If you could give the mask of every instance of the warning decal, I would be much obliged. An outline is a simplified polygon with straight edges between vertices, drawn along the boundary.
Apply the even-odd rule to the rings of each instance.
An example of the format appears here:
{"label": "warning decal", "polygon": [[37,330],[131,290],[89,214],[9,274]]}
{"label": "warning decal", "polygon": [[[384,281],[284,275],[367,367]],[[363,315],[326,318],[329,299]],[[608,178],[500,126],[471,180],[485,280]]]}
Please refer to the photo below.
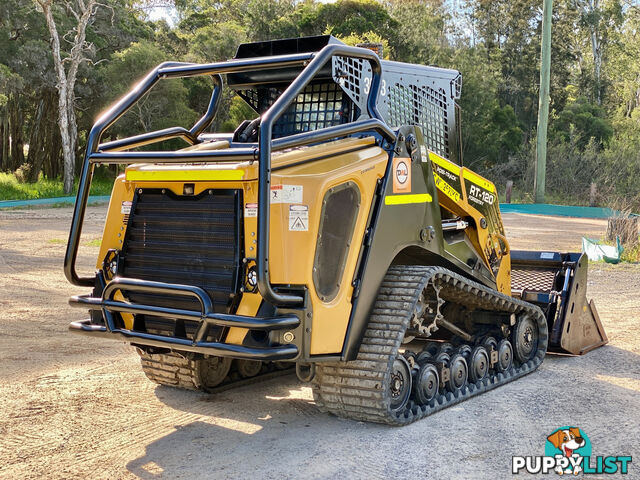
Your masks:
{"label": "warning decal", "polygon": [[308,213],[308,205],[291,205],[289,208],[289,231],[308,231],[309,222]]}
{"label": "warning decal", "polygon": [[272,185],[270,191],[270,200],[271,204],[286,203],[302,203],[303,199],[303,185]]}
{"label": "warning decal", "polygon": [[132,206],[132,202],[130,201],[123,201],[121,205],[121,213],[125,215],[129,215],[131,211]]}
{"label": "warning decal", "polygon": [[244,209],[244,216],[248,218],[255,217],[257,217],[258,211],[258,204],[256,203],[246,203]]}

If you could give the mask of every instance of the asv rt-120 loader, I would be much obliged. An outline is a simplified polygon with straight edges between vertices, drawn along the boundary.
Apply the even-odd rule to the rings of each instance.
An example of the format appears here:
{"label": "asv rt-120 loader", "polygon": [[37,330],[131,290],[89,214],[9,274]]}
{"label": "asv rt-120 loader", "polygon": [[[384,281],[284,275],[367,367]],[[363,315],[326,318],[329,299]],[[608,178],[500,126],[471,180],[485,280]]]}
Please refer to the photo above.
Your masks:
{"label": "asv rt-120 loader", "polygon": [[[90,132],[65,260],[65,276],[75,285],[94,288],[92,294],[72,297],[70,304],[90,310],[91,318],[70,324],[73,332],[128,341],[138,349],[146,376],[160,384],[211,391],[295,366],[299,378],[312,382],[315,401],[321,409],[350,418],[402,425],[527,374],[539,366],[548,350],[578,355],[607,341],[593,304],[586,302],[587,258],[571,253],[511,251],[504,233],[495,185],[461,165],[456,103],[462,84],[458,71],[382,60],[372,50],[347,46],[330,36],[242,44],[233,60],[209,64],[162,63],[99,119]],[[209,75],[214,88],[207,112],[191,129],[176,127],[101,143],[103,133],[162,79]],[[100,164],[128,165],[114,183],[95,275],[78,277],[75,265],[93,168]],[[208,133],[221,97],[223,75],[227,85],[256,111],[257,119],[240,124],[233,134]],[[151,151],[148,145],[178,137],[189,145],[178,151]]]}

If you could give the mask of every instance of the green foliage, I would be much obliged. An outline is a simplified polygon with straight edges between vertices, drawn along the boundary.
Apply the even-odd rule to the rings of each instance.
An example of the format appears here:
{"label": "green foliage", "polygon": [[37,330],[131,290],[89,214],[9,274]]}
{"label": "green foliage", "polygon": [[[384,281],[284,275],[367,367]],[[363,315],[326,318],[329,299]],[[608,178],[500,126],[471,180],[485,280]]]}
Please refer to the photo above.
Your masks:
{"label": "green foliage", "polygon": [[634,206],[636,212],[640,212],[640,111],[634,110],[630,118],[620,118],[615,123],[615,132],[606,149],[602,152],[599,170],[599,178],[603,189],[610,192],[613,197],[619,197],[627,199],[627,203]]}
{"label": "green foliage", "polygon": [[389,2],[389,12],[395,22],[393,33],[387,38],[393,51],[394,59],[412,63],[425,64],[436,64],[456,67],[448,64],[453,49],[446,36],[448,16],[442,4],[405,1]]}
{"label": "green foliage", "polygon": [[363,34],[353,34],[346,36],[337,36],[338,39],[348,45],[355,46],[368,43],[373,44],[381,44],[383,51],[383,58],[388,59],[389,57],[389,44],[387,40],[378,34],[374,32],[366,32]]}
{"label": "green foliage", "polygon": [[391,38],[397,26],[397,22],[391,16],[381,3],[374,0],[339,0],[334,3],[323,3],[313,11],[304,16],[299,25],[302,34],[319,34],[327,29],[333,35],[346,37],[353,34],[361,36],[369,32],[374,32],[384,38]]}
{"label": "green foliage", "polygon": [[[166,128],[177,125],[189,127],[198,119],[198,113],[188,107],[189,92],[182,79],[162,80],[122,118],[107,133],[112,137],[129,135]],[[167,54],[158,46],[148,41],[132,43],[128,48],[113,54],[111,60],[101,71],[105,84],[110,85],[109,98],[105,103],[111,102],[131,89],[133,85],[159,64],[167,59]]]}
{"label": "green foliage", "polygon": [[597,145],[602,146],[611,138],[613,131],[610,123],[605,117],[605,112],[603,108],[597,105],[591,103],[584,97],[580,97],[574,102],[566,106],[564,110],[552,121],[550,132],[550,137],[555,141],[561,140],[567,142],[571,137],[576,136],[575,140],[578,147],[584,149],[591,140],[593,139]]}
{"label": "green foliage", "polygon": [[[61,180],[57,180],[46,179],[41,177],[36,183],[20,183],[14,174],[0,173],[0,200],[29,200],[34,199],[63,197],[67,196],[63,190],[63,185]],[[110,195],[113,184],[113,178],[96,176],[92,182],[91,195]],[[77,191],[77,180],[74,187],[74,192]]]}
{"label": "green foliage", "polygon": [[462,52],[455,58],[462,72],[464,81],[461,97],[463,158],[465,164],[481,172],[487,171],[495,166],[508,160],[509,156],[517,152],[522,144],[523,133],[513,109],[510,105],[501,106],[497,94],[499,82],[499,75],[489,63],[483,61],[488,53],[483,47],[477,47]]}
{"label": "green foliage", "polygon": [[[103,0],[87,30],[89,62],[81,64],[75,91],[81,152],[90,128],[98,114],[162,61],[212,62],[233,57],[240,42],[332,33],[347,43],[378,42],[384,45],[385,57],[393,60],[458,69],[463,75],[461,106],[463,163],[502,184],[511,178],[523,197],[532,189],[538,97],[541,13],[539,0],[471,0],[461,3],[432,0],[340,0],[329,3],[313,0],[175,0],[177,23],[151,22],[132,0]],[[589,184],[595,180],[604,200],[615,197],[637,198],[640,173],[640,48],[640,6],[615,0],[554,2],[552,39],[551,118],[548,153],[547,188],[549,198],[586,203]],[[47,27],[42,14],[33,7],[33,0],[2,0],[0,8],[0,70],[0,120],[9,119],[16,137],[21,130],[25,148],[31,141],[30,132],[45,131],[44,147],[48,157],[41,169],[52,179],[60,173],[60,140],[55,133],[57,93]],[[204,76],[182,80],[163,80],[104,136],[106,140],[176,125],[190,127],[207,107],[211,90],[210,78]],[[231,132],[244,120],[258,115],[229,89],[225,89],[213,129]],[[19,196],[55,194],[55,181],[41,180],[32,188],[10,179],[1,181],[2,192]],[[29,173],[33,158],[12,160],[12,152],[0,156],[0,169],[14,172],[25,162],[20,174]],[[62,2],[55,2],[54,13],[60,33],[68,32],[75,21]],[[596,57],[601,64],[600,76],[596,76]],[[38,109],[44,105],[44,113],[38,124]],[[147,148],[178,147],[175,143]]]}
{"label": "green foliage", "polygon": [[191,47],[189,53],[194,60],[202,62],[212,62],[224,60],[232,58],[239,44],[243,43],[247,41],[246,33],[243,27],[239,24],[233,21],[229,21],[213,25],[207,25],[200,28],[195,31],[190,41]]}
{"label": "green foliage", "polygon": [[258,116],[256,112],[241,98],[238,96],[234,96],[231,100],[229,110],[228,119],[223,122],[219,130],[222,132],[232,132],[245,120],[252,120]]}

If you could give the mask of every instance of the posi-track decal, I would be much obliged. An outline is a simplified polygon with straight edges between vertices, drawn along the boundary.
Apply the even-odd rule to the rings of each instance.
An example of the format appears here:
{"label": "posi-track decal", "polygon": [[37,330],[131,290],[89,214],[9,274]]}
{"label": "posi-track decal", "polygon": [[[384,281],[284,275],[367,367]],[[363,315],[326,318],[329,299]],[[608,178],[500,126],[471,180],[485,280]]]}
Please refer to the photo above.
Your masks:
{"label": "posi-track decal", "polygon": [[439,190],[455,202],[459,202],[461,197],[461,183],[459,174],[461,169],[456,165],[448,161],[432,152],[429,152],[435,184],[438,190]]}

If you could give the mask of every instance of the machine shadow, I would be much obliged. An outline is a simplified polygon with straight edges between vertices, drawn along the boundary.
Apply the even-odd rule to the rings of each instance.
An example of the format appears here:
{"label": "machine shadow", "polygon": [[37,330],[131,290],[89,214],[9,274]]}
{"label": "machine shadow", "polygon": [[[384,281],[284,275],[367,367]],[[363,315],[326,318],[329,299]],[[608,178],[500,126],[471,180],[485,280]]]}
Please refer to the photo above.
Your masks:
{"label": "machine shadow", "polygon": [[[308,470],[314,456],[323,455],[332,448],[332,441],[346,432],[356,429],[364,432],[389,428],[381,425],[359,423],[322,413],[318,410],[307,387],[292,374],[215,394],[181,391],[170,387],[158,386],[155,391],[156,397],[171,408],[202,417],[192,422],[176,426],[175,431],[146,445],[145,455],[129,462],[126,466],[128,471],[144,479],[185,477],[220,478],[247,478],[254,471],[256,478],[288,478],[284,470],[296,477],[314,477],[314,472]],[[354,465],[344,465],[344,475],[348,477]],[[233,459],[245,458],[241,467],[234,465]],[[209,465],[210,469],[202,471],[202,465]],[[320,479],[328,474],[316,472]]]}
{"label": "machine shadow", "polygon": [[[347,420],[318,412],[308,388],[293,376],[286,376],[212,395],[160,387],[155,390],[156,397],[170,408],[197,416],[192,422],[175,426],[175,431],[148,443],[144,456],[131,460],[126,466],[128,471],[144,479],[185,477],[190,478],[334,478],[341,475],[350,478],[371,478],[400,473],[389,459],[403,442],[442,430],[442,451],[432,452],[426,444],[419,448],[423,456],[414,467],[419,468],[421,463],[437,471],[443,458],[455,458],[460,444],[473,444],[476,449],[487,449],[487,458],[496,455],[492,445],[477,445],[473,433],[476,429],[505,434],[500,426],[502,420],[516,414],[518,422],[510,427],[509,436],[513,443],[508,450],[499,454],[508,465],[511,456],[531,449],[531,440],[560,425],[578,423],[589,431],[600,452],[629,451],[624,439],[634,435],[634,429],[628,418],[640,395],[640,355],[609,344],[582,357],[548,356],[538,372],[463,403],[463,408],[450,408],[408,427],[396,428]],[[612,409],[599,400],[603,395],[614,396],[619,405],[629,405],[629,411]],[[564,395],[567,385],[572,385],[572,407],[568,409]],[[615,426],[622,434],[617,440],[607,435],[609,426]],[[490,468],[481,459],[473,462],[473,469]],[[474,426],[456,431],[446,429],[453,424]]]}

